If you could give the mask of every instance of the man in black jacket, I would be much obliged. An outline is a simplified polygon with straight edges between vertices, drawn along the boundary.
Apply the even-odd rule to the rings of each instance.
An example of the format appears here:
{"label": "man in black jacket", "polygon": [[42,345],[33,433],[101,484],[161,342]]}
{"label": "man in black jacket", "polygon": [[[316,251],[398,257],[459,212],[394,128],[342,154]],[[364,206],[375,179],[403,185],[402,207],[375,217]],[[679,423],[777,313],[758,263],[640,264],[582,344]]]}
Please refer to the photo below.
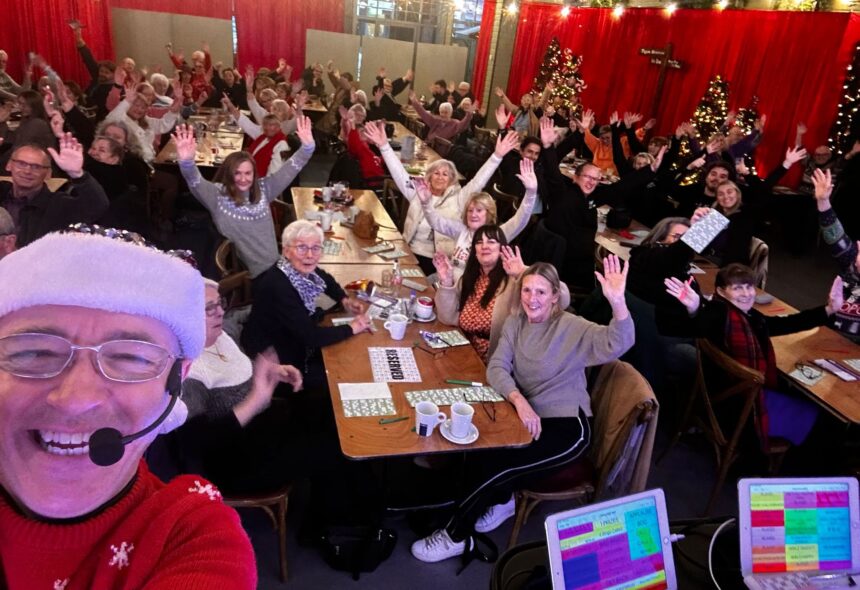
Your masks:
{"label": "man in black jacket", "polygon": [[[0,182],[0,206],[9,212],[17,228],[17,246],[22,247],[53,231],[58,231],[74,223],[93,223],[106,212],[109,202],[104,190],[92,176],[83,170],[83,146],[70,134],[66,134],[60,141],[60,151],[49,148],[50,155],[40,146],[26,144],[15,149],[7,165],[7,171],[11,174],[12,182]],[[51,168],[51,158],[70,178],[70,186],[65,190],[51,192],[44,183]]]}

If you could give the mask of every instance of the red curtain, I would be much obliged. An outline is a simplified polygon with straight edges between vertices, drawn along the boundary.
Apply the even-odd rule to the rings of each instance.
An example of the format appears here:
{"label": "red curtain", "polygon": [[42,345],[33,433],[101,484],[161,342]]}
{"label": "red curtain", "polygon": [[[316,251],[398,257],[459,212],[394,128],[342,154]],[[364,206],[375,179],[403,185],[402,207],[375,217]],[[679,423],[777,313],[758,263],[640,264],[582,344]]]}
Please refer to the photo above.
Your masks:
{"label": "red curtain", "polygon": [[[760,97],[759,112],[768,116],[764,139],[756,152],[757,164],[766,170],[778,164],[788,144],[793,144],[797,122],[807,123],[806,146],[811,149],[825,141],[834,119],[845,71],[854,44],[860,37],[860,20],[846,13],[816,13],[757,11],[678,10],[670,17],[661,9],[630,9],[619,19],[613,18],[611,9],[573,9],[567,19],[561,16],[559,6],[527,2],[522,6],[516,41],[508,91],[515,101],[530,87],[551,37],[558,36],[562,45],[583,56],[582,75],[588,87],[583,93],[583,104],[595,110],[599,121],[606,121],[611,111],[634,110],[658,119],[657,132],[670,134],[678,122],[690,118],[711,77],[718,73],[730,82],[729,108],[743,108],[754,94]],[[660,106],[657,113],[649,113],[660,68],[649,64],[648,58],[639,54],[639,48],[662,48],[670,41],[674,46],[674,57],[685,64],[682,70],[668,70]]]}
{"label": "red curtain", "polygon": [[249,64],[259,67],[273,67],[277,65],[277,60],[282,57],[293,67],[295,78],[305,66],[305,29],[315,29],[343,33],[344,13],[344,0],[311,0],[285,3],[281,0],[244,0],[236,3],[236,24],[238,36],[238,61],[241,68]]}
{"label": "red curtain", "polygon": [[30,50],[43,56],[62,78],[75,80],[81,83],[89,83],[89,77],[76,49],[73,34],[66,21],[76,17],[85,27],[83,31],[86,42],[97,59],[113,59],[114,55],[110,9],[108,3],[89,0],[59,0],[14,2],[14,7],[10,4],[4,12],[4,29],[1,44],[9,54],[8,72],[20,82]]}
{"label": "red curtain", "polygon": [[183,0],[179,2],[172,0],[110,0],[111,8],[118,8],[142,10],[213,18],[228,19],[232,18],[232,0]]}
{"label": "red curtain", "polygon": [[484,0],[480,29],[478,36],[478,43],[476,52],[472,77],[471,88],[473,95],[480,101],[483,93],[490,52],[491,41],[496,9],[496,0]]}

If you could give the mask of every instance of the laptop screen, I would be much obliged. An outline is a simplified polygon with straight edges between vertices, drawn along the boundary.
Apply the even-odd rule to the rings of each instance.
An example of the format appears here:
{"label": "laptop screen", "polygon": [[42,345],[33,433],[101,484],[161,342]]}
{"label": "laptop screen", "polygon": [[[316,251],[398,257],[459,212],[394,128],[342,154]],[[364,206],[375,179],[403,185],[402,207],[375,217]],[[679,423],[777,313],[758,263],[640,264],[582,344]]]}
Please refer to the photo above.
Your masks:
{"label": "laptop screen", "polygon": [[752,573],[846,570],[852,566],[852,556],[849,501],[849,487],[847,483],[810,481],[786,483],[754,483],[749,486],[749,523]]}
{"label": "laptop screen", "polygon": [[556,532],[561,552],[561,560],[565,589],[603,590],[614,589],[640,589],[655,590],[668,588],[662,547],[657,505],[654,497],[646,497],[632,501],[590,511],[576,510],[577,514],[556,521]]}

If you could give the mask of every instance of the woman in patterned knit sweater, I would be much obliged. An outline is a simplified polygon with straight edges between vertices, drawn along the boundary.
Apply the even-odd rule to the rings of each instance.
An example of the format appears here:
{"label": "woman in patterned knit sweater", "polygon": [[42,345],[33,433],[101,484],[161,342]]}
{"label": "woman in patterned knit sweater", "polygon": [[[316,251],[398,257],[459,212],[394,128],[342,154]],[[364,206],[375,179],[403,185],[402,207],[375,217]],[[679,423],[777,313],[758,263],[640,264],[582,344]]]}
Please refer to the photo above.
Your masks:
{"label": "woman in patterned knit sweater", "polygon": [[[503,322],[518,304],[518,292],[516,280],[525,268],[518,249],[514,250],[507,246],[507,239],[503,230],[497,225],[485,225],[475,231],[462,277],[455,283],[454,268],[450,260],[442,252],[437,252],[433,259],[440,281],[435,300],[440,321],[446,324],[458,326],[464,333],[485,363],[496,347]],[[562,283],[561,302],[562,310],[569,306],[570,300],[566,286]]]}

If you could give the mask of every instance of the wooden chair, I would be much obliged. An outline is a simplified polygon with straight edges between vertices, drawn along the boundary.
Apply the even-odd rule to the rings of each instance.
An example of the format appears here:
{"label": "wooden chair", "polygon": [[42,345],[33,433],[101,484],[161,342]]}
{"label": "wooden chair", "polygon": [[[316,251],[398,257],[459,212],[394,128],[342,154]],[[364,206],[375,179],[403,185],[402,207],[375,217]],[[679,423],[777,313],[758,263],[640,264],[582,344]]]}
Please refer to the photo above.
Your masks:
{"label": "wooden chair", "polygon": [[493,191],[493,195],[497,203],[497,224],[503,223],[511,218],[518,209],[520,202],[520,197],[503,191],[497,182],[492,185]]}
{"label": "wooden chair", "polygon": [[392,179],[386,179],[383,184],[382,193],[380,200],[394,222],[398,230],[402,233],[409,204],[408,204],[398,189],[395,183]]}
{"label": "wooden chair", "polygon": [[622,361],[614,361],[601,366],[593,390],[593,443],[589,460],[578,461],[535,486],[516,493],[516,505],[515,522],[509,540],[508,548],[515,546],[521,529],[534,509],[543,501],[588,501],[630,494],[644,490],[649,472],[659,407],[650,385],[631,365]]}
{"label": "wooden chair", "polygon": [[288,505],[288,498],[292,487],[288,485],[274,492],[231,497],[224,497],[223,501],[226,505],[236,508],[260,508],[270,517],[274,528],[278,535],[281,581],[286,583],[288,576],[286,549],[286,516]]}
{"label": "wooden chair", "polygon": [[270,204],[276,238],[279,248],[281,245],[281,238],[284,228],[291,223],[296,220],[295,210],[294,206],[279,199],[274,199]]}
{"label": "wooden chair", "polygon": [[251,279],[248,271],[243,271],[231,274],[220,280],[218,284],[219,294],[227,299],[229,309],[240,307],[251,304],[252,302]]}
{"label": "wooden chair", "polygon": [[[717,478],[713,486],[704,515],[710,514],[730,468],[740,455],[739,445],[743,433],[750,425],[750,419],[754,414],[756,401],[764,385],[764,376],[761,372],[743,365],[730,357],[707,339],[697,339],[698,361],[695,383],[679,428],[672,441],[660,459],[667,454],[690,427],[697,426],[713,445],[717,461]],[[790,445],[786,440],[773,438],[765,452],[770,459],[769,472],[772,476],[777,470]],[[730,413],[733,417],[728,425],[724,415],[722,423],[717,416],[717,407],[732,404]],[[718,390],[714,386],[718,381],[726,385]]]}
{"label": "wooden chair", "polygon": [[217,267],[223,278],[242,271],[247,270],[243,263],[240,261],[230,240],[225,239],[218,247],[215,253],[215,262]]}
{"label": "wooden chair", "polygon": [[426,136],[427,132],[427,127],[425,123],[421,120],[415,119],[413,125],[413,132],[418,138],[423,140]]}
{"label": "wooden chair", "polygon": [[754,271],[756,280],[756,286],[760,289],[765,289],[768,272],[769,262],[769,246],[762,240],[756,237],[752,237],[750,245],[750,268]]}
{"label": "wooden chair", "polygon": [[447,158],[453,146],[453,142],[447,139],[440,137],[435,137],[432,142],[431,148],[435,150],[442,158]]}
{"label": "wooden chair", "polygon": [[481,127],[475,127],[475,138],[478,143],[491,150],[494,149],[497,135],[495,131]]}

